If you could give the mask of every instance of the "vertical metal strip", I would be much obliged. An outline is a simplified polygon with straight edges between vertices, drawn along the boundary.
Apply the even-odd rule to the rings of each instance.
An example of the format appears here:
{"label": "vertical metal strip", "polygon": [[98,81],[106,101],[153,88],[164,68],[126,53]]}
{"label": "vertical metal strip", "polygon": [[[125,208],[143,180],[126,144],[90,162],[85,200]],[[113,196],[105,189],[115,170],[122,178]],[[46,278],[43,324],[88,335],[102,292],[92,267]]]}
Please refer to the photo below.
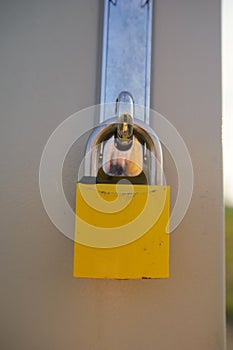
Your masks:
{"label": "vertical metal strip", "polygon": [[103,104],[114,102],[121,91],[128,91],[132,94],[135,104],[146,107],[144,113],[135,117],[149,124],[150,88],[151,62],[152,26],[152,0],[105,0],[104,11],[103,39],[102,58],[101,95],[100,103],[104,106],[101,109],[100,123],[114,116],[114,107],[106,108]]}
{"label": "vertical metal strip", "polygon": [[151,78],[151,62],[152,42],[152,21],[153,17],[152,15],[153,11],[152,4],[152,0],[147,0],[149,1],[146,1],[147,19],[147,52],[146,61],[145,78],[146,82],[145,91],[145,108],[146,106],[144,122],[148,124],[149,126],[149,118],[150,98]]}
{"label": "vertical metal strip", "polygon": [[[100,101],[101,105],[110,102],[114,102],[112,101],[106,101],[106,93],[105,95],[106,87],[106,80],[107,62],[108,42],[109,19],[109,8],[110,2],[109,0],[105,0],[104,3],[104,17],[103,30],[102,51],[102,57],[101,78],[101,90]],[[107,119],[105,116],[105,110],[104,105],[101,109],[100,123]]]}

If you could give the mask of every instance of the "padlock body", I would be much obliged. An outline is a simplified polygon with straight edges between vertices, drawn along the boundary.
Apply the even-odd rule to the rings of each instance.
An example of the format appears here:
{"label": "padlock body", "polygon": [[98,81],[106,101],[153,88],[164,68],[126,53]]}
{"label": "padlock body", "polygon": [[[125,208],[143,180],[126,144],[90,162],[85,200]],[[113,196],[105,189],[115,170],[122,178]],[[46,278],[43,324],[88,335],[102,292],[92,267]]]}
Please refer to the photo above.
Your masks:
{"label": "padlock body", "polygon": [[123,184],[119,185],[107,183],[77,183],[76,192],[76,218],[74,244],[74,266],[73,273],[74,277],[89,278],[130,279],[153,278],[169,278],[169,214],[170,190],[168,186],[150,186],[138,184],[128,185]]}

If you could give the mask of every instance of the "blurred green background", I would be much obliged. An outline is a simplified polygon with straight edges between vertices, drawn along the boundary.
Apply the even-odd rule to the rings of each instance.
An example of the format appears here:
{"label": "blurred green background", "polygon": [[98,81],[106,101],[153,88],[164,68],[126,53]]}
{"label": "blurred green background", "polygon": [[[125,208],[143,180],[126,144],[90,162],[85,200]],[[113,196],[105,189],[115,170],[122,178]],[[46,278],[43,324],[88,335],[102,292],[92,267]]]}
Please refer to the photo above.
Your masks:
{"label": "blurred green background", "polygon": [[226,207],[225,209],[225,213],[226,235],[226,306],[227,318],[229,322],[233,322],[233,207]]}

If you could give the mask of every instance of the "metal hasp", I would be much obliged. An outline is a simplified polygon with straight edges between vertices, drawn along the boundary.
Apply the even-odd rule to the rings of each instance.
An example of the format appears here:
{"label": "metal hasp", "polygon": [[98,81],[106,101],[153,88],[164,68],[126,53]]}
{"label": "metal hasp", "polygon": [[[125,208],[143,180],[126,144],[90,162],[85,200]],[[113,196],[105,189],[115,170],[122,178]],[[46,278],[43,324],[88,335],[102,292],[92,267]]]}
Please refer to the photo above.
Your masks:
{"label": "metal hasp", "polygon": [[[152,20],[152,0],[105,0],[103,38],[102,61],[101,96],[101,105],[108,103],[115,102],[117,97],[121,91],[129,91],[133,97],[135,104],[145,107],[144,115],[139,115],[136,117],[148,124],[149,122],[150,90],[151,52]],[[100,122],[102,122],[114,115],[115,110],[109,111],[103,106],[101,113]]]}
{"label": "metal hasp", "polygon": [[132,183],[141,183],[151,185],[163,185],[163,164],[162,149],[158,138],[149,125],[150,75],[151,49],[152,12],[152,0],[145,1],[135,0],[119,0],[115,1],[105,0],[103,39],[102,71],[101,92],[100,124],[92,133],[89,138],[86,149],[85,170],[85,176],[96,177],[97,181],[115,182],[128,177]]}

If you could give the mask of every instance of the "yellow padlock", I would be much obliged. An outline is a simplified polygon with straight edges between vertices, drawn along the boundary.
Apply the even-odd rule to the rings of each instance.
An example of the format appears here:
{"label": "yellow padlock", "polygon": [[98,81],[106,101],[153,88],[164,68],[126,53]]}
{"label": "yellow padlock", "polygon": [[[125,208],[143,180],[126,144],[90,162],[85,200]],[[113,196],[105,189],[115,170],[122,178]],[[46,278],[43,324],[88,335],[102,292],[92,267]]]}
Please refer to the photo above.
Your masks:
{"label": "yellow padlock", "polygon": [[147,124],[133,123],[134,107],[131,94],[124,92],[119,95],[116,106],[117,121],[99,126],[93,133],[88,141],[86,153],[85,176],[77,183],[76,192],[76,213],[74,255],[74,277],[128,279],[151,278],[169,278],[169,214],[170,192],[169,186],[163,186],[162,159],[162,151],[160,143],[157,137]]}

